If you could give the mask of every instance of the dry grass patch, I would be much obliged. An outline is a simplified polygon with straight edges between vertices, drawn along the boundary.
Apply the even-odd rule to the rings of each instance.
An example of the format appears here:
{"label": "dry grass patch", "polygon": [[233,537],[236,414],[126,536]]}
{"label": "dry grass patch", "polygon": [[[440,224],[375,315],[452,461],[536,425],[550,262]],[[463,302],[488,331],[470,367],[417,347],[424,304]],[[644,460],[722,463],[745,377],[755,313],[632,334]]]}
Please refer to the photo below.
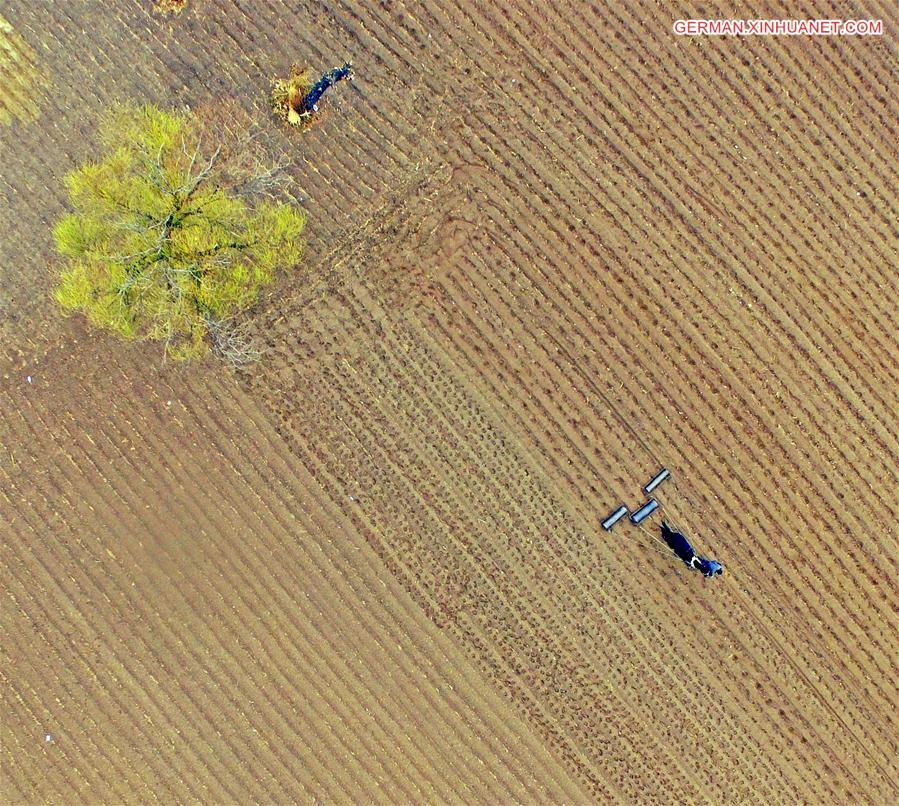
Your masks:
{"label": "dry grass patch", "polygon": [[187,7],[187,0],[155,0],[154,6],[158,11],[169,14],[178,14]]}
{"label": "dry grass patch", "polygon": [[270,98],[270,104],[274,113],[285,122],[297,128],[307,128],[312,124],[313,112],[305,108],[304,99],[314,83],[310,69],[294,65],[286,79],[277,78],[273,80]]}
{"label": "dry grass patch", "polygon": [[13,28],[11,24],[0,15],[0,124],[9,125],[15,119],[26,121],[37,117],[36,92],[41,77],[36,65],[36,55],[34,50]]}

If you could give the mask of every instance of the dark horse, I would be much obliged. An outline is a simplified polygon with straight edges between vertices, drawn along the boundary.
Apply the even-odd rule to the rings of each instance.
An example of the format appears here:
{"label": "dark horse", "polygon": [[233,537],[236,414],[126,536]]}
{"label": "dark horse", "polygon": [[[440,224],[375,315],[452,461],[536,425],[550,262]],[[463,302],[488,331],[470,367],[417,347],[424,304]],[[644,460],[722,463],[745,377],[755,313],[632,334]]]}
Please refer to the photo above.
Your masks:
{"label": "dark horse", "polygon": [[346,63],[341,67],[333,69],[325,73],[310,89],[303,100],[304,112],[312,112],[317,111],[317,104],[324,92],[339,81],[352,76],[352,67],[351,63]]}
{"label": "dark horse", "polygon": [[685,536],[663,521],[661,525],[661,532],[663,540],[671,548],[675,555],[691,568],[700,571],[704,576],[709,577],[723,574],[723,567],[716,561],[699,556],[695,551]]}

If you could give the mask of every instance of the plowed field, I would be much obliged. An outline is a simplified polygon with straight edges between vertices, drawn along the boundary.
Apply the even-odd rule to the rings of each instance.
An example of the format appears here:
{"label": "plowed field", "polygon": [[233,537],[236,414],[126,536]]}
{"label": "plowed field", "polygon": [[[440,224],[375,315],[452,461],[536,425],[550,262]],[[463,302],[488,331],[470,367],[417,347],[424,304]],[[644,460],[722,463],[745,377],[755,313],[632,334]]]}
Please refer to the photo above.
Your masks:
{"label": "plowed field", "polygon": [[[895,803],[899,798],[899,505],[894,494],[899,477],[899,210],[896,6],[798,2],[790,12],[752,1],[743,17],[883,18],[884,37],[692,38],[672,35],[673,19],[731,16],[706,4],[590,3],[195,0],[175,18],[149,13],[149,2],[10,2],[1,10],[26,71],[0,99],[0,311],[3,340],[0,519],[3,534],[2,797],[9,802],[186,801]],[[329,93],[326,118],[307,134],[274,133],[292,148],[309,218],[306,266],[281,280],[253,315],[264,360],[237,374],[211,361],[185,368],[162,364],[151,346],[126,346],[54,311],[51,225],[64,209],[63,174],[96,153],[96,116],[118,98],[191,106],[230,97],[274,130],[264,103],[270,79],[299,60],[320,69],[353,60],[357,79]],[[644,483],[663,465],[674,473],[657,491],[663,512],[728,569],[714,581],[688,571],[652,540],[660,518],[603,532],[598,521],[621,503],[636,507]]]}

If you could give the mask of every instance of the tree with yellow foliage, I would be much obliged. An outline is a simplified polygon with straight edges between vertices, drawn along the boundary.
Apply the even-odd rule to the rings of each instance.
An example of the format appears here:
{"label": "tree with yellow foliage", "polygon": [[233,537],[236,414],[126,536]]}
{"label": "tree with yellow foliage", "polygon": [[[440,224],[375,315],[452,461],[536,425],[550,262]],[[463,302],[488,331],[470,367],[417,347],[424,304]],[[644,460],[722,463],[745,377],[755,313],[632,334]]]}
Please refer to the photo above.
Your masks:
{"label": "tree with yellow foliage", "polygon": [[276,272],[300,262],[305,215],[294,205],[285,201],[290,181],[282,166],[269,162],[254,136],[228,140],[189,113],[173,113],[151,106],[118,106],[104,118],[99,132],[107,153],[100,161],[86,164],[66,175],[65,182],[74,211],[60,219],[54,232],[57,249],[66,261],[55,296],[65,310],[85,312],[90,321],[127,339],[162,341],[166,355],[177,360],[199,357],[211,350],[235,364],[254,358],[254,351],[241,339],[233,325],[235,315],[251,306]]}

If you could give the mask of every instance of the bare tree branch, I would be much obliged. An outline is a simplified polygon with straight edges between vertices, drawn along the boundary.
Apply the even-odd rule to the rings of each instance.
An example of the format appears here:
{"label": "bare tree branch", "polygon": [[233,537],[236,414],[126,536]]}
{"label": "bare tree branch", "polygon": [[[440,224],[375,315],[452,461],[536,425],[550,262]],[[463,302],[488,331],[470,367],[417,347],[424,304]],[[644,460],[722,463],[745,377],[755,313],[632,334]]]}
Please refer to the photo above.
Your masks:
{"label": "bare tree branch", "polygon": [[[190,171],[188,171],[188,180],[180,187],[172,192],[177,196],[182,198],[182,203],[188,202],[191,198],[193,194],[202,183],[211,173],[222,150],[221,144],[210,157],[206,166],[194,177],[190,179]],[[199,150],[200,146],[198,145],[191,162],[191,171],[193,166],[196,155]]]}
{"label": "bare tree branch", "polygon": [[231,364],[237,366],[257,361],[262,355],[261,351],[254,345],[241,328],[236,325],[233,319],[218,320],[207,316],[206,323],[214,354]]}

